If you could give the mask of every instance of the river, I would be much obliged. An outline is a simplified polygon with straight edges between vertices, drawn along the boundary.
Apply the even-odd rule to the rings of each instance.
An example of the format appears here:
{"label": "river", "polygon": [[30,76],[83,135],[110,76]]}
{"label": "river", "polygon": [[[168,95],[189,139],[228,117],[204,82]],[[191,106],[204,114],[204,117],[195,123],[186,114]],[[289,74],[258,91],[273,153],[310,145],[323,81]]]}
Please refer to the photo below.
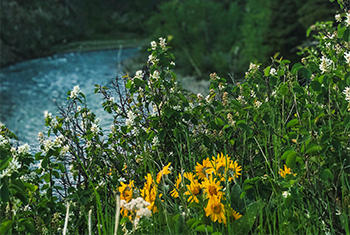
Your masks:
{"label": "river", "polygon": [[68,90],[72,90],[74,86],[79,85],[80,89],[86,96],[88,106],[101,120],[101,126],[104,130],[108,129],[114,118],[102,109],[102,96],[99,94],[94,94],[94,84],[107,85],[109,81],[117,76],[123,75],[121,69],[120,63],[124,60],[137,55],[139,49],[133,48],[131,49],[94,51],[64,54],[59,54],[49,57],[26,61],[1,69],[0,76],[1,85],[0,88],[0,121],[5,124],[8,128],[18,136],[20,142],[32,145],[38,144],[37,136],[39,132],[46,132],[47,128],[45,124],[44,112],[47,111],[54,115],[58,114],[58,107],[66,103]]}

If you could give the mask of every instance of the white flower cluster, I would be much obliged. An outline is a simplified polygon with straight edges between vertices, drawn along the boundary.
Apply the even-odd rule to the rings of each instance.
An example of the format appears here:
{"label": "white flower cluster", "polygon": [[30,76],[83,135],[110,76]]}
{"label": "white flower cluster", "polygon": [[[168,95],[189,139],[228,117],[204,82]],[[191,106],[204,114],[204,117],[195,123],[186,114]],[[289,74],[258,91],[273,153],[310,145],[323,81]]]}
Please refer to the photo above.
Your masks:
{"label": "white flower cluster", "polygon": [[9,140],[3,136],[1,134],[0,136],[0,145],[1,147],[5,147],[5,144],[6,146],[9,142]]}
{"label": "white flower cluster", "polygon": [[319,66],[320,69],[322,73],[324,73],[330,71],[332,63],[332,60],[331,60],[324,56],[322,56],[320,65]]}
{"label": "white flower cluster", "polygon": [[91,130],[94,134],[97,134],[98,133],[100,129],[98,125],[96,123],[92,123]]}
{"label": "white flower cluster", "polygon": [[156,58],[158,57],[152,55],[152,54],[148,56],[148,63],[151,63],[152,65],[157,63],[157,62],[160,60]]}
{"label": "white flower cluster", "polygon": [[344,55],[346,62],[347,63],[348,63],[350,67],[350,52],[345,52]]}
{"label": "white flower cluster", "polygon": [[154,41],[153,41],[150,43],[151,45],[152,50],[156,50],[157,46],[157,43]]}
{"label": "white flower cluster", "polygon": [[341,15],[340,14],[336,14],[335,16],[335,20],[338,22],[341,22]]}
{"label": "white flower cluster", "polygon": [[80,91],[79,85],[78,85],[74,87],[70,94],[70,98],[76,98],[78,95]]}
{"label": "white flower cluster", "polygon": [[[150,203],[146,201],[141,197],[137,197],[139,198],[133,199],[127,203],[125,200],[121,200],[121,207],[125,208],[127,210],[132,211],[136,211],[137,214],[141,216],[140,217],[146,216],[150,216],[151,215],[151,211],[146,207],[150,206]],[[148,210],[143,210],[146,209]],[[143,211],[140,211],[141,210]],[[141,212],[138,212],[139,211]]]}
{"label": "white flower cluster", "polygon": [[254,105],[257,109],[258,108],[262,105],[262,102],[258,101],[257,99],[254,103]]}
{"label": "white flower cluster", "polygon": [[8,167],[1,171],[0,176],[0,178],[2,178],[6,176],[10,176],[12,172],[16,171],[21,167],[17,159],[17,158],[14,157],[10,162],[8,166]]}
{"label": "white flower cluster", "polygon": [[158,80],[159,80],[160,76],[160,74],[156,69],[153,74],[151,76],[153,79]]}
{"label": "white flower cluster", "polygon": [[349,102],[350,102],[350,87],[346,87],[344,91],[342,93],[346,95],[346,96],[345,100]]}
{"label": "white flower cluster", "polygon": [[135,78],[142,79],[144,74],[141,70],[137,70],[139,71],[136,71],[134,79]]}
{"label": "white flower cluster", "polygon": [[27,143],[18,147],[18,152],[21,154],[28,154],[29,153],[29,149],[30,149],[29,145]]}
{"label": "white flower cluster", "polygon": [[127,118],[125,122],[128,127],[132,127],[130,126],[134,125],[134,121],[136,117],[136,115],[130,110],[129,112],[128,110],[127,117]]}
{"label": "white flower cluster", "polygon": [[274,76],[277,75],[277,72],[275,68],[271,68],[270,71],[270,75]]}
{"label": "white flower cluster", "polygon": [[345,22],[347,27],[349,27],[350,25],[350,13],[348,13],[350,12],[346,13],[346,18]]}
{"label": "white flower cluster", "polygon": [[157,136],[155,136],[152,141],[152,144],[155,146],[159,145],[159,140]]}
{"label": "white flower cluster", "polygon": [[160,47],[164,50],[166,46],[166,39],[162,38],[159,38],[160,42],[159,43]]}
{"label": "white flower cluster", "polygon": [[114,102],[114,97],[111,97],[107,100],[113,104]]}
{"label": "white flower cluster", "polygon": [[51,118],[52,114],[47,111],[44,111],[44,114],[45,118]]}
{"label": "white flower cluster", "polygon": [[256,64],[250,63],[250,65],[248,70],[249,71],[245,73],[246,76],[250,74],[254,74],[259,68],[261,66]]}

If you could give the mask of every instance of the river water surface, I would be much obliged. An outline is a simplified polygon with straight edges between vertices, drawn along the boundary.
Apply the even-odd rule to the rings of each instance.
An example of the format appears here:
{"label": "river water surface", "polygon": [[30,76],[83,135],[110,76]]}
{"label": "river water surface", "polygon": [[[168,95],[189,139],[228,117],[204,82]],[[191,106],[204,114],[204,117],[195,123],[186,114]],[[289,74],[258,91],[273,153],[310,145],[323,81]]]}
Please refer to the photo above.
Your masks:
{"label": "river water surface", "polygon": [[37,137],[39,132],[46,132],[44,112],[49,111],[54,116],[58,114],[58,106],[64,105],[67,101],[67,94],[68,90],[72,90],[74,86],[79,85],[80,89],[86,96],[88,106],[101,120],[101,126],[104,130],[109,129],[113,119],[102,107],[102,95],[98,94],[94,94],[94,84],[107,85],[114,77],[122,75],[122,71],[120,71],[120,62],[126,59],[134,56],[138,53],[138,49],[113,50],[60,54],[54,56],[27,61],[10,66],[1,70],[0,75],[1,82],[0,91],[0,121],[6,125],[10,130],[16,134],[21,142],[33,145],[38,144]]}

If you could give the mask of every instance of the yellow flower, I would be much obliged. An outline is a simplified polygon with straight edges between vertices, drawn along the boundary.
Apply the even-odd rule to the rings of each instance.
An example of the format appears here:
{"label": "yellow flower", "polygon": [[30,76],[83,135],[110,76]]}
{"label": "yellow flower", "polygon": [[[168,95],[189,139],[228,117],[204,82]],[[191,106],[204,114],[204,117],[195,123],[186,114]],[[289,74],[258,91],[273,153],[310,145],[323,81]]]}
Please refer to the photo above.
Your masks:
{"label": "yellow flower", "polygon": [[238,165],[238,163],[236,160],[235,162],[231,162],[228,168],[229,176],[229,181],[234,180],[234,178],[238,178],[239,176],[240,175],[241,175],[240,171],[242,170],[242,167]]}
{"label": "yellow flower", "polygon": [[201,192],[202,185],[197,181],[199,180],[194,180],[192,181],[191,181],[190,185],[186,185],[187,187],[187,192],[186,190],[185,195],[190,195],[190,197],[188,199],[189,202],[194,202],[192,201],[199,203],[199,201],[197,197]]}
{"label": "yellow flower", "polygon": [[232,209],[232,215],[234,218],[236,220],[242,217],[242,215],[238,212],[236,212],[236,211]]}
{"label": "yellow flower", "polygon": [[[150,191],[148,197],[144,200],[150,203],[150,206],[146,207],[154,213],[158,212],[157,206],[155,206],[155,202],[157,194],[157,189],[155,185]],[[163,194],[159,194],[159,199],[162,195]]]}
{"label": "yellow flower", "polygon": [[206,192],[206,197],[210,197],[209,198],[217,196],[222,196],[223,193],[220,191],[222,188],[222,186],[220,186],[220,181],[216,182],[216,178],[210,177],[210,179],[205,179],[203,183],[202,181],[202,184],[204,188],[205,194]]}
{"label": "yellow flower", "polygon": [[188,179],[189,181],[193,181],[194,180],[194,176],[192,172],[185,172],[184,175],[184,177]]}
{"label": "yellow flower", "polygon": [[177,178],[176,180],[175,187],[171,192],[171,196],[175,198],[179,197],[179,190],[180,186],[179,188],[182,179],[181,174],[182,173],[179,173]]}
{"label": "yellow flower", "polygon": [[219,221],[217,222],[221,223],[225,223],[226,226],[226,221],[224,205],[221,202],[221,197],[219,196],[216,196],[209,198],[209,200],[206,208],[204,208],[207,217],[211,216],[210,217],[213,222]]}
{"label": "yellow flower", "polygon": [[133,180],[128,184],[126,184],[122,182],[120,182],[122,186],[119,187],[120,197],[121,200],[126,200],[124,201],[129,202],[132,198],[133,192],[134,182]]}
{"label": "yellow flower", "polygon": [[154,185],[153,179],[151,174],[149,173],[148,172],[146,177],[145,175],[146,183],[145,181],[144,186],[141,190],[140,188],[141,196],[144,198],[146,198],[149,193],[151,189],[152,185]]}
{"label": "yellow flower", "polygon": [[167,164],[169,165],[163,167],[163,168],[157,175],[156,182],[159,184],[163,175],[166,175],[172,173],[169,171],[169,167],[171,163]]}
{"label": "yellow flower", "polygon": [[207,177],[207,175],[206,170],[210,168],[211,166],[211,164],[209,158],[203,160],[202,165],[198,163],[197,164],[195,167],[195,170],[197,175],[199,179],[206,179]]}
{"label": "yellow flower", "polygon": [[[292,174],[291,171],[290,167],[289,169],[284,163],[284,170],[280,169],[279,174],[282,176],[280,177],[286,178],[284,177],[288,174]],[[297,175],[295,172],[294,176]]]}

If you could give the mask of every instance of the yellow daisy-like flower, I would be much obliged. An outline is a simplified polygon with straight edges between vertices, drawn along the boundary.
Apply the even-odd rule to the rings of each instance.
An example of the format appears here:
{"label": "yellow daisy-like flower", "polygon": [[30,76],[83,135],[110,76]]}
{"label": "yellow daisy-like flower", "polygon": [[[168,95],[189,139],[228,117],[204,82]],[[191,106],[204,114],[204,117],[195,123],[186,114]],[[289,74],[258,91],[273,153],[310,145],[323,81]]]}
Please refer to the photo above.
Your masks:
{"label": "yellow daisy-like flower", "polygon": [[133,180],[128,184],[126,184],[122,182],[120,182],[122,186],[119,187],[120,197],[121,200],[126,200],[124,201],[128,202],[132,199],[133,193],[134,182]]}
{"label": "yellow daisy-like flower", "polygon": [[176,180],[175,187],[171,192],[171,196],[175,198],[179,197],[179,191],[181,180],[182,180],[181,173],[179,173],[177,178]]}
{"label": "yellow daisy-like flower", "polygon": [[242,215],[238,212],[236,212],[236,211],[232,209],[232,215],[234,218],[236,220],[242,217]]}
{"label": "yellow daisy-like flower", "polygon": [[193,181],[194,179],[194,174],[191,172],[185,172],[184,174],[184,178],[188,179],[189,181]]}
{"label": "yellow daisy-like flower", "polygon": [[189,202],[193,202],[199,203],[199,199],[197,197],[201,192],[202,185],[197,181],[199,180],[194,180],[188,185],[186,185],[187,189],[187,192],[186,190],[185,195],[190,195],[190,197],[188,199]]}
{"label": "yellow daisy-like flower", "polygon": [[[280,169],[279,174],[282,176],[280,177],[286,178],[284,177],[288,174],[292,174],[291,171],[290,167],[289,169],[284,163],[284,170]],[[297,175],[295,172],[294,176]]]}
{"label": "yellow daisy-like flower", "polygon": [[169,165],[163,167],[163,168],[157,175],[156,182],[159,184],[163,175],[166,175],[172,173],[169,171],[169,167],[171,163],[167,164]]}
{"label": "yellow daisy-like flower", "polygon": [[[150,206],[146,207],[154,213],[158,212],[158,209],[156,205],[155,207],[155,202],[157,194],[157,189],[155,185],[150,191],[147,198],[145,198],[145,202],[146,201],[150,203]],[[159,199],[162,195],[163,194],[159,194]]]}
{"label": "yellow daisy-like flower", "polygon": [[238,165],[238,163],[236,160],[235,162],[231,162],[228,168],[229,177],[229,181],[234,180],[234,178],[238,178],[239,176],[240,175],[241,175],[240,171],[242,170],[242,167]]}
{"label": "yellow daisy-like flower", "polygon": [[146,177],[145,175],[146,183],[145,181],[144,186],[141,190],[140,188],[141,195],[144,199],[145,197],[146,199],[147,193],[148,195],[151,189],[152,185],[154,185],[153,179],[151,174],[149,173],[148,172]]}
{"label": "yellow daisy-like flower", "polygon": [[218,196],[222,196],[223,192],[219,191],[222,189],[222,186],[220,186],[220,181],[216,182],[217,180],[216,178],[210,177],[210,179],[205,179],[203,183],[202,181],[202,185],[204,189],[206,197],[209,198]]}
{"label": "yellow daisy-like flower", "polygon": [[213,222],[219,221],[217,222],[221,223],[223,222],[226,226],[226,221],[224,205],[221,202],[221,197],[219,196],[216,196],[209,198],[209,200],[206,208],[204,208],[207,217],[211,216],[210,217]]}
{"label": "yellow daisy-like flower", "polygon": [[198,163],[197,164],[195,167],[195,170],[198,178],[201,179],[206,179],[207,177],[207,175],[206,170],[210,168],[211,166],[211,164],[209,158],[203,160],[202,165]]}

